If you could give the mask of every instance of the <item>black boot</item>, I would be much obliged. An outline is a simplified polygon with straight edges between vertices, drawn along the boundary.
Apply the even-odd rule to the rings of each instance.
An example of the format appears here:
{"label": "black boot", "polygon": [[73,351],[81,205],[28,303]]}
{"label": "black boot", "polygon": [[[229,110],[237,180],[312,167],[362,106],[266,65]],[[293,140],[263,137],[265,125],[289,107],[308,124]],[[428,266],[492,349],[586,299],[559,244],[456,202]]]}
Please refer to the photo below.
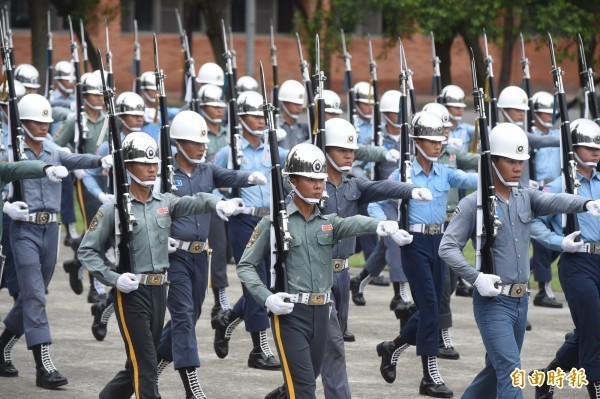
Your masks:
{"label": "black boot", "polygon": [[94,317],[92,328],[92,332],[94,336],[97,341],[103,341],[107,333],[107,325],[108,321],[114,312],[114,304],[111,302],[107,303],[95,303],[91,308],[91,313]]}
{"label": "black boot", "polygon": [[363,269],[360,274],[350,279],[350,287],[352,299],[353,303],[358,306],[366,306],[366,301],[363,295],[364,288],[369,282],[372,278],[367,271]]}
{"label": "black boot", "polygon": [[217,356],[222,359],[228,355],[228,346],[231,335],[236,326],[241,323],[242,319],[238,318],[234,318],[233,310],[230,309],[223,312],[211,320],[211,326],[215,331],[215,335],[213,347]]}
{"label": "black boot", "polygon": [[399,336],[392,341],[385,341],[378,344],[376,348],[378,356],[382,358],[380,368],[380,372],[384,380],[389,383],[393,383],[396,378],[396,365],[400,355],[409,345]]}
{"label": "black boot", "polygon": [[417,310],[415,304],[410,302],[406,303],[400,305],[394,309],[395,317],[400,320],[401,329]]}
{"label": "black boot", "polygon": [[421,381],[419,392],[422,395],[440,398],[449,398],[453,397],[453,393],[444,383],[440,375],[437,362],[437,356],[421,356],[423,369],[423,377]]}
{"label": "black boot", "polygon": [[285,387],[286,386],[280,386],[267,394],[264,399],[287,399],[287,393]]}
{"label": "black boot", "polygon": [[179,369],[180,376],[182,380],[186,393],[186,399],[207,399],[202,389],[198,380],[197,371],[195,367],[189,367],[187,368]]}
{"label": "black boot", "polygon": [[214,304],[211,310],[211,320],[217,316],[220,312],[222,308],[221,307],[219,292],[219,288],[212,288],[214,297]]}
{"label": "black boot", "polygon": [[405,305],[408,303],[399,295],[394,295],[390,303],[390,310],[394,310],[399,306]]}
{"label": "black boot", "polygon": [[[540,386],[535,386],[535,399],[552,399],[554,392],[554,385],[548,385],[544,379],[544,383]],[[558,360],[554,358],[545,369],[539,370],[540,371],[547,375],[547,371],[553,371],[560,367]]]}
{"label": "black boot", "polygon": [[12,358],[11,353],[12,349],[20,337],[20,336],[13,333],[6,328],[0,337],[0,376],[5,377],[14,377],[18,376],[18,371],[12,363]]}
{"label": "black boot", "polygon": [[344,342],[355,342],[356,338],[354,334],[348,330],[346,330],[343,334],[343,338]]}
{"label": "black boot", "polygon": [[55,367],[49,355],[49,343],[44,343],[33,347],[32,350],[35,360],[37,373],[36,378],[36,386],[48,389],[55,389],[61,386],[68,384],[67,378],[61,375]]}
{"label": "black boot", "polygon": [[459,360],[460,356],[453,346],[452,340],[449,333],[449,329],[439,329],[439,346],[438,357],[440,358],[452,360]]}
{"label": "black boot", "polygon": [[266,330],[261,330],[263,331],[251,333],[254,345],[253,349],[249,355],[248,362],[248,367],[263,370],[280,370],[281,366],[279,362],[275,357],[270,348],[267,338]]}
{"label": "black boot", "polygon": [[600,381],[592,381],[588,384],[587,388],[590,399],[600,399]]}
{"label": "black boot", "polygon": [[81,267],[81,264],[76,257],[74,259],[67,261],[63,262],[63,267],[65,271],[69,276],[69,283],[72,290],[75,294],[80,295],[83,291],[83,286],[82,281],[79,276],[79,272]]}

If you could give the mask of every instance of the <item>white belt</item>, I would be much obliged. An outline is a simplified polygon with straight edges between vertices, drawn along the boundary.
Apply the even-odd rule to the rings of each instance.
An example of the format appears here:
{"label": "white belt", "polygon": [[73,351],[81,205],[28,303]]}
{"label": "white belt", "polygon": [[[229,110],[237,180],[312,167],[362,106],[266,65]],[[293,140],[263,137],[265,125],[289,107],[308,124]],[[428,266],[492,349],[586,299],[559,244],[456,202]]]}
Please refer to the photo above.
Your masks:
{"label": "white belt", "polygon": [[340,272],[348,268],[349,267],[347,259],[332,259],[332,266],[333,272]]}
{"label": "white belt", "polygon": [[26,221],[42,225],[52,223],[57,221],[57,213],[45,212],[39,212],[35,213],[31,213],[27,216],[27,220]]}
{"label": "white belt", "polygon": [[159,286],[164,284],[168,282],[167,279],[167,272],[159,274],[150,274],[152,273],[144,274],[135,274],[136,277],[140,284],[144,285]]}
{"label": "white belt", "polygon": [[445,230],[444,224],[414,224],[409,226],[409,232],[415,232],[425,234],[434,235],[443,234]]}
{"label": "white belt", "polygon": [[330,301],[330,293],[298,293],[296,294],[290,294],[293,296],[289,300],[289,302],[294,303],[298,303],[308,305],[327,305]]}
{"label": "white belt", "polygon": [[270,215],[270,208],[268,207],[246,207],[239,213],[247,214],[258,217],[262,217],[261,218],[265,216]]}
{"label": "white belt", "polygon": [[177,248],[192,253],[200,253],[204,251],[208,248],[208,243],[203,241],[184,241],[176,240],[178,241]]}
{"label": "white belt", "polygon": [[581,250],[577,252],[589,253],[588,254],[600,255],[600,242],[587,242],[589,243],[585,243]]}
{"label": "white belt", "polygon": [[506,285],[503,285],[501,289],[501,294],[507,296],[511,297],[520,298],[524,296],[527,292],[529,292],[528,288],[528,284],[510,284]]}

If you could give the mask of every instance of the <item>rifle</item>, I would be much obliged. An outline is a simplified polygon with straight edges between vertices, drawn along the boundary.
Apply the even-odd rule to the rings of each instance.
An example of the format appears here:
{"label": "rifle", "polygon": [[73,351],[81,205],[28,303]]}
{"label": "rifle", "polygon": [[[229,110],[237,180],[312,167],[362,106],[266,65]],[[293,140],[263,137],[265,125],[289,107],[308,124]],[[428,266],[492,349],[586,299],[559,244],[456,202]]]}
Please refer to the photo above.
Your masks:
{"label": "rifle", "polygon": [[436,102],[443,104],[443,99],[441,95],[442,91],[441,75],[440,68],[441,61],[440,60],[436,53],[434,33],[430,30],[432,53],[433,72],[432,83],[432,93],[435,87],[435,93],[437,97]]}
{"label": "rifle", "polygon": [[141,50],[140,45],[138,39],[138,30],[137,21],[138,20],[134,19],[134,34],[133,57],[132,72],[135,77],[134,86],[134,92],[141,96],[141,82],[140,78],[141,74]]}
{"label": "rifle", "polygon": [[87,152],[85,144],[88,136],[87,119],[83,102],[79,60],[78,47],[74,37],[72,22],[69,14],[68,19],[70,31],[70,41],[71,53],[73,64],[76,82],[75,92],[76,96],[76,114],[77,126],[74,140],[76,153],[84,154]]}
{"label": "rifle", "polygon": [[[401,97],[400,98],[400,109],[398,115],[398,122],[401,126],[400,145],[400,158],[399,163],[400,181],[408,184],[412,184],[412,176],[411,178],[412,166],[411,155],[409,143],[408,97],[408,74],[404,67],[403,60],[404,49],[401,41],[399,41],[399,61],[400,69],[399,80]],[[409,199],[398,199],[399,226],[407,232],[409,227],[408,204]]]}
{"label": "rifle", "polygon": [[84,73],[88,73],[89,71],[89,65],[88,67],[89,62],[87,48],[87,42],[85,38],[85,33],[83,21],[80,19],[80,35],[81,40],[82,52],[83,67]]}
{"label": "rifle", "polygon": [[53,47],[52,38],[51,23],[50,10],[47,13],[47,20],[48,26],[47,35],[48,39],[47,50],[47,68],[46,77],[45,92],[45,96],[49,101],[52,97],[53,91]]}
{"label": "rifle", "polygon": [[[479,138],[481,155],[479,161],[479,176],[477,194],[476,242],[476,268],[484,273],[488,273],[495,274],[496,270],[495,265],[495,259],[493,253],[493,246],[498,229],[501,224],[496,213],[496,200],[495,187],[492,172],[492,163],[488,129],[488,125],[484,109],[484,91],[478,87],[474,54],[471,48],[471,64],[473,88],[474,105],[477,123],[476,127],[479,131]],[[482,236],[485,236],[485,243],[482,243]]]}
{"label": "rifle", "polygon": [[[571,137],[569,117],[568,113],[566,96],[564,90],[562,78],[563,70],[556,65],[553,43],[550,33],[548,33],[548,38],[552,69],[551,71],[553,78],[555,94],[558,98],[561,122],[561,164],[564,192],[571,194],[577,194],[577,190],[580,185],[577,175],[576,163],[573,151],[573,145]],[[579,230],[579,224],[576,214],[563,215],[563,226],[564,236]]]}
{"label": "rifle", "polygon": [[106,48],[106,61],[108,69],[107,72],[107,83],[113,91],[115,89],[112,64],[112,52],[110,51],[109,42],[108,23],[106,19],[105,21],[105,26]]}
{"label": "rifle", "polygon": [[270,212],[270,246],[271,250],[270,283],[270,290],[275,293],[288,291],[285,261],[292,238],[288,229],[288,217],[285,202],[285,195],[283,189],[282,169],[279,157],[277,137],[274,122],[274,106],[268,103],[263,67],[261,61],[260,65],[261,83],[263,98],[263,108],[266,125],[268,129],[268,137],[270,148],[271,167],[270,174],[271,181]]}
{"label": "rifle", "polygon": [[176,14],[180,35],[181,46],[184,54],[185,66],[184,78],[186,90],[185,101],[189,103],[190,109],[195,112],[200,114],[200,108],[199,104],[197,83],[195,77],[196,77],[194,61],[190,54],[188,38],[186,33],[183,28],[178,8],[176,10]]}
{"label": "rifle", "polygon": [[314,144],[318,147],[326,154],[325,120],[325,102],[323,96],[323,84],[326,79],[324,73],[320,68],[320,43],[318,33],[316,36],[316,50],[315,73],[314,78],[317,85],[316,97],[317,123],[317,130],[315,133]]}
{"label": "rifle", "polygon": [[307,108],[309,116],[309,131],[312,132],[315,127],[315,107],[314,92],[308,69],[308,64],[303,57],[301,41],[298,33],[296,32],[297,45],[300,61],[300,69],[301,73],[304,83],[307,96]]}
{"label": "rifle", "polygon": [[276,129],[279,124],[279,113],[278,102],[279,104],[278,95],[279,90],[278,79],[277,50],[274,39],[274,31],[271,19],[270,26],[270,47],[271,63],[273,76],[272,99],[272,104],[274,108],[273,112],[274,114],[274,125]]}
{"label": "rifle", "polygon": [[[225,51],[223,55],[226,61],[226,70],[225,74],[227,80],[226,84],[228,93],[229,129],[231,154],[232,170],[239,170],[243,156],[243,153],[241,147],[241,141],[242,131],[241,127],[238,123],[237,110],[237,103],[235,93],[235,83],[233,72],[232,59],[232,55],[227,46],[227,40],[224,22],[225,21],[221,20],[222,36]],[[239,189],[232,188],[232,193],[233,197],[239,197]],[[277,149],[279,147],[276,146],[271,148]]]}
{"label": "rifle", "polygon": [[[533,128],[533,104],[531,92],[530,71],[529,67],[530,63],[525,53],[525,47],[522,33],[520,33],[521,51],[521,60],[523,80],[522,85],[523,86],[528,98],[528,110],[526,114],[527,120],[526,126],[527,132],[532,132]],[[529,172],[531,180],[536,180],[535,159],[535,151],[530,148],[530,157],[528,162],[529,166]]]}
{"label": "rifle", "polygon": [[404,68],[407,74],[407,78],[408,90],[410,100],[411,108],[411,115],[413,115],[417,112],[416,107],[416,96],[413,83],[412,76],[415,73],[408,67],[407,62],[405,55],[404,48],[402,47],[403,51],[402,52],[402,61],[404,65]]}
{"label": "rifle", "polygon": [[497,105],[497,100],[495,92],[493,66],[493,60],[489,52],[486,32],[484,28],[483,33],[485,55],[486,75],[485,90],[486,98],[488,105],[486,111],[490,129],[494,127],[499,123],[499,119]]}
{"label": "rifle", "polygon": [[345,30],[341,29],[341,33],[342,49],[344,61],[345,68],[344,77],[344,91],[347,92],[348,98],[348,119],[350,123],[354,126],[355,122],[356,109],[355,100],[355,92],[353,88],[351,73],[351,59],[352,57],[349,53],[346,48],[346,43],[344,31]]}
{"label": "rifle", "polygon": [[[230,46],[229,46],[232,57],[232,68],[233,82],[237,84],[237,61],[236,52],[234,48],[234,44],[233,39],[231,26],[228,26],[229,36],[229,40]],[[234,85],[234,92],[236,97],[236,99],[238,94],[237,91],[235,84]]]}
{"label": "rifle", "polygon": [[[9,37],[7,33],[7,27],[5,17],[5,10],[2,10],[2,17],[0,21],[0,37],[1,43],[0,52],[6,77],[5,84],[5,88],[8,87],[8,107],[9,131],[10,129],[8,158],[9,163],[16,162],[27,159],[24,149],[24,138],[19,116],[18,107],[18,102],[15,91],[13,66],[11,58],[13,51]],[[24,197],[20,180],[14,180],[9,187],[9,197],[14,201],[22,201]]]}
{"label": "rifle", "polygon": [[9,5],[5,4],[2,13],[2,22],[4,26],[4,34],[6,37],[8,49],[12,49],[9,54],[11,63],[11,65],[15,65],[14,55],[13,36],[12,30],[10,27],[10,15],[8,10],[8,6]]}
{"label": "rifle", "polygon": [[[121,273],[133,271],[132,265],[133,261],[130,250],[130,244],[133,232],[133,227],[137,222],[132,212],[131,197],[129,190],[129,185],[126,173],[119,131],[117,130],[114,101],[114,91],[107,83],[103,72],[101,75],[104,99],[107,115],[109,136],[111,137],[113,160],[113,176],[115,195],[114,199],[115,211],[115,238],[117,245],[117,270]],[[101,52],[98,47],[97,54],[101,65],[100,70],[104,70]]]}
{"label": "rifle", "polygon": [[[371,85],[373,89],[373,101],[374,101],[372,114],[373,132],[373,146],[381,146],[382,142],[381,122],[380,107],[378,89],[377,66],[373,56],[372,46],[370,34],[368,36],[369,57],[370,57],[369,65]],[[373,171],[373,180],[377,181],[381,179],[379,168],[374,164]]]}
{"label": "rifle", "polygon": [[587,105],[586,114],[587,115],[588,108],[592,120],[600,125],[600,115],[597,97],[596,98],[594,79],[595,74],[593,70],[587,67],[585,52],[581,35],[578,34],[579,48],[581,63],[581,69],[580,75],[582,75]]}
{"label": "rifle", "polygon": [[178,189],[174,186],[174,175],[169,130],[169,123],[167,111],[167,103],[164,86],[165,73],[159,67],[157,41],[154,33],[154,64],[156,83],[158,94],[158,98],[160,109],[161,124],[160,133],[161,176],[161,189],[163,193],[174,192]]}

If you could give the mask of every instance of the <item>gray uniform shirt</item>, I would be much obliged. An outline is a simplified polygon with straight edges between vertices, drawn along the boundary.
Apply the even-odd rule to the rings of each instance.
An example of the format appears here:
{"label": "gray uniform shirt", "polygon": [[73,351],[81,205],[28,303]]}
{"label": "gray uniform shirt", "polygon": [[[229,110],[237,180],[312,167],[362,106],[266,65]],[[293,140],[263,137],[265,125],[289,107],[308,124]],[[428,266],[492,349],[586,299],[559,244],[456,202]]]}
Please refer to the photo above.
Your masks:
{"label": "gray uniform shirt", "polygon": [[[499,229],[493,247],[496,270],[495,274],[499,276],[504,284],[521,283],[528,283],[530,275],[529,249],[531,222],[537,216],[559,213],[576,213],[585,211],[584,206],[588,199],[582,197],[565,194],[550,194],[529,188],[521,189],[514,188],[511,192],[508,202],[498,196],[497,207],[497,214],[502,224]],[[465,258],[462,251],[470,237],[475,242],[477,213],[476,209],[477,191],[461,200],[444,234],[439,249],[439,255],[458,275],[471,283],[475,281],[479,273]]]}
{"label": "gray uniform shirt", "polygon": [[308,125],[304,123],[295,123],[292,125],[290,125],[282,119],[282,124],[279,126],[287,132],[287,136],[279,142],[279,146],[286,149],[292,149],[295,145],[309,141],[310,135]]}

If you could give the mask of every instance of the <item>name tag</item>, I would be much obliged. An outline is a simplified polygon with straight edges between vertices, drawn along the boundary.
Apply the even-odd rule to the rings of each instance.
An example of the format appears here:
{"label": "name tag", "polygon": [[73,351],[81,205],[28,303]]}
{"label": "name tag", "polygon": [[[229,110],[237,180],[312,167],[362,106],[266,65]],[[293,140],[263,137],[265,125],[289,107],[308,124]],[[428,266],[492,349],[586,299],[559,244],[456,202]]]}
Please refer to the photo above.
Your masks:
{"label": "name tag", "polygon": [[166,207],[162,207],[164,208],[158,208],[157,211],[158,214],[168,214],[169,212],[168,208]]}
{"label": "name tag", "polygon": [[174,185],[177,187],[182,187],[183,185],[183,181],[181,180],[174,180]]}
{"label": "name tag", "polygon": [[324,231],[328,231],[333,230],[333,225],[331,224],[326,224],[328,225],[322,225],[321,227],[323,232]]}

